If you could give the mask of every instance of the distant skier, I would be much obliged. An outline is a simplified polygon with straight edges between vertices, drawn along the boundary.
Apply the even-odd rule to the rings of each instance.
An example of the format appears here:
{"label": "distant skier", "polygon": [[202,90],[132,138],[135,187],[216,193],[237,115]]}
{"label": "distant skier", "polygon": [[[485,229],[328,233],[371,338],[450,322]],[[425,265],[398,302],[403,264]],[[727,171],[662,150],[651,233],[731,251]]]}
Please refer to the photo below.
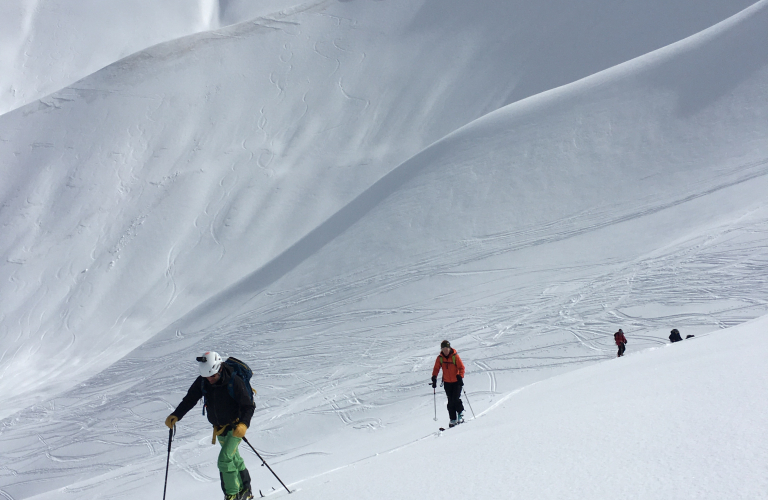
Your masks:
{"label": "distant skier", "polygon": [[187,393],[175,410],[167,418],[165,423],[170,429],[204,397],[206,402],[202,412],[207,413],[208,420],[214,427],[214,441],[217,436],[221,447],[217,463],[220,473],[221,485],[225,495],[225,500],[244,500],[253,498],[250,482],[250,475],[238,451],[238,447],[248,428],[254,411],[254,404],[251,397],[251,389],[241,377],[234,373],[234,369],[229,365],[233,358],[225,363],[217,352],[207,352],[197,358],[200,374],[190,387]]}
{"label": "distant skier", "polygon": [[624,354],[627,342],[627,340],[622,329],[619,329],[614,335],[615,342],[618,347],[617,357],[622,357]]}
{"label": "distant skier", "polygon": [[670,333],[669,338],[670,342],[673,343],[683,340],[678,330],[679,329],[672,329]]}
{"label": "distant skier", "polygon": [[463,378],[465,374],[465,367],[456,350],[451,347],[449,341],[445,340],[441,344],[441,352],[437,357],[434,366],[431,379],[433,388],[436,388],[438,372],[442,369],[443,373],[442,379],[444,387],[448,400],[447,407],[450,420],[449,427],[453,427],[463,422],[463,415],[464,407],[461,399],[461,395],[463,384]]}

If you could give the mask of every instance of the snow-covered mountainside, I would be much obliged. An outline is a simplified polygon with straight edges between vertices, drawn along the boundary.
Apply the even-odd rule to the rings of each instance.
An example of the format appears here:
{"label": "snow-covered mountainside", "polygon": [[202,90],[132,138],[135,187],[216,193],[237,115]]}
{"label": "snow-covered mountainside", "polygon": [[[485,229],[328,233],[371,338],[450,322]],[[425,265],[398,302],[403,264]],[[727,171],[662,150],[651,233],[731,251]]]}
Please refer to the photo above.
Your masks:
{"label": "snow-covered mountainside", "polygon": [[256,17],[271,14],[311,3],[301,0],[260,0],[256,2],[245,0],[143,0],[122,1],[82,0],[75,2],[64,0],[15,0],[0,3],[0,109],[1,114],[43,97],[68,85],[115,61],[152,45],[194,33],[215,29]]}
{"label": "snow-covered mountainside", "polygon": [[[167,431],[161,424],[195,377],[194,357],[208,348],[249,360],[259,395],[249,438],[293,484],[303,480],[302,493],[324,498],[338,493],[319,474],[419,440],[408,452],[429,463],[430,434],[435,400],[426,383],[440,340],[448,337],[468,364],[467,392],[477,414],[488,411],[487,421],[524,418],[532,435],[536,409],[555,405],[560,393],[540,394],[517,415],[493,409],[520,387],[614,357],[613,330],[627,331],[630,357],[554,378],[543,385],[583,383],[598,390],[597,376],[632,377],[631,369],[652,371],[672,363],[638,351],[664,344],[671,326],[696,337],[767,315],[768,137],[768,0],[752,4],[720,1],[538,3],[402,1],[320,2],[168,42],[127,57],[65,89],[0,117],[1,224],[0,387],[1,494],[14,498],[131,498],[149,495],[163,480]],[[205,419],[195,410],[181,421],[172,459],[172,498],[186,498],[185,488],[218,496],[215,451]],[[493,447],[483,417],[455,434],[486,442],[485,454],[520,445],[537,448],[535,439]],[[725,341],[713,334],[681,346],[701,360]],[[404,486],[431,481],[413,457]],[[619,485],[611,482],[581,495],[609,498]],[[727,334],[756,336],[763,322]],[[582,417],[612,424],[585,405]],[[526,499],[539,483],[532,480],[517,491]],[[638,498],[654,497],[653,485],[643,482]],[[552,488],[550,497],[568,488],[569,475]],[[254,480],[272,486],[270,474],[259,471]],[[536,460],[558,459],[544,446]],[[464,497],[483,489],[468,481]],[[598,461],[603,449],[596,447],[586,461]],[[588,396],[576,392],[571,407]],[[442,394],[437,417],[445,419]]]}
{"label": "snow-covered mountainside", "polygon": [[[185,313],[276,258],[402,162],[445,135],[507,103],[525,78],[563,66],[562,77],[579,78],[589,73],[567,70],[571,54],[556,52],[544,61],[537,58],[544,39],[555,38],[558,46],[569,46],[602,29],[601,48],[585,52],[583,67],[595,66],[591,61],[619,62],[695,31],[722,1],[705,10],[692,0],[676,5],[659,2],[650,21],[630,2],[598,26],[566,23],[576,16],[553,1],[529,12],[521,6],[489,1],[469,12],[462,2],[324,2],[306,10],[256,20],[170,42],[121,60],[75,85],[0,118],[3,211],[2,272],[3,317],[0,332],[4,345],[1,415],[28,404],[30,397],[51,395],[109,365]],[[46,358],[45,393],[30,394],[19,366],[36,366]],[[578,13],[584,18],[604,16],[607,2],[596,2]],[[539,193],[536,206],[547,207],[561,193]],[[581,195],[595,201],[610,196],[591,187]],[[649,31],[642,41],[624,38],[625,31]],[[668,25],[658,21],[677,12],[678,22]],[[590,174],[606,165],[593,163]]]}

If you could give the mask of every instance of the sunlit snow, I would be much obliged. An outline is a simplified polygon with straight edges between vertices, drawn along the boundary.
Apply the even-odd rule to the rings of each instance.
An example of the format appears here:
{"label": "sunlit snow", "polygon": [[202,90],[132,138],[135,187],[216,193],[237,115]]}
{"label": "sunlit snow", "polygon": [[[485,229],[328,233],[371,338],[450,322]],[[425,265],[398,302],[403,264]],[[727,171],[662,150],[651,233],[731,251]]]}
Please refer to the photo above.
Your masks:
{"label": "sunlit snow", "polygon": [[[257,408],[247,436],[299,498],[433,498],[448,490],[463,498],[767,498],[765,410],[768,298],[768,0],[545,1],[454,0],[207,2],[149,2],[144,10],[120,0],[108,13],[100,2],[22,1],[0,20],[2,107],[0,118],[0,496],[16,500],[143,498],[162,495],[168,433],[163,423],[196,375],[195,356],[210,348],[246,360],[253,366]],[[209,425],[196,408],[180,422],[171,457],[167,499],[218,498],[221,493]],[[478,418],[446,433],[445,396],[426,385],[442,339],[449,339],[467,364],[466,398]],[[240,446],[258,489],[272,496],[288,494],[250,451]],[[616,360],[612,332],[621,326],[629,339],[627,356]],[[695,338],[670,346],[666,337],[672,327]]]}

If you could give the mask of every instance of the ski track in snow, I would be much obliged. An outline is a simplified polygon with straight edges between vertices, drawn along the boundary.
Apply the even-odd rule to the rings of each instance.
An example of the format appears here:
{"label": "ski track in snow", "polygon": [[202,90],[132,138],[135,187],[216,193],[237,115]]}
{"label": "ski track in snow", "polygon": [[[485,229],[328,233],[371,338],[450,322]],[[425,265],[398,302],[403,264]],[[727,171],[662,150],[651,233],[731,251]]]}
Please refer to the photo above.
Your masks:
{"label": "ski track in snow", "polygon": [[[160,424],[195,377],[193,358],[209,346],[248,360],[256,369],[257,407],[250,436],[272,463],[290,465],[320,458],[336,466],[327,444],[290,439],[294,428],[315,424],[332,435],[343,432],[366,437],[386,432],[418,414],[431,417],[433,399],[426,387],[439,339],[450,338],[468,365],[467,391],[479,415],[528,381],[616,356],[612,333],[621,325],[630,339],[628,354],[665,343],[669,327],[685,325],[683,333],[701,333],[736,325],[767,312],[768,268],[768,219],[763,208],[745,216],[739,222],[712,228],[633,262],[548,269],[546,279],[517,281],[526,271],[499,261],[523,249],[537,248],[661,212],[767,174],[765,159],[729,170],[690,187],[675,200],[627,208],[624,213],[595,210],[539,226],[478,237],[434,253],[416,256],[406,266],[360,268],[330,280],[292,288],[279,279],[253,298],[250,310],[197,334],[194,343],[175,347],[189,333],[177,329],[175,337],[149,341],[141,350],[163,352],[145,359],[126,358],[61,396],[0,421],[3,451],[0,457],[0,495],[65,486],[74,495],[118,478],[127,483],[162,474],[167,432]],[[279,155],[287,130],[274,125],[289,85],[302,96],[299,117],[307,115],[313,81],[292,75],[295,52],[287,41],[278,57],[283,66],[269,69],[274,95],[254,118],[252,135],[234,143],[269,176],[273,176],[272,159]],[[162,310],[169,310],[179,293],[176,273],[185,253],[213,245],[217,262],[227,255],[226,221],[234,215],[242,162],[233,161],[228,171],[214,180],[204,209],[194,220],[197,242],[183,251],[173,247],[163,256],[168,290]],[[374,112],[377,102],[362,89],[348,86],[349,74],[339,75],[341,64],[359,65],[366,61],[366,53],[346,50],[333,35],[309,42],[341,96],[362,114]],[[171,458],[173,465],[198,483],[219,482],[198,460],[209,453],[210,432],[198,406],[183,420]],[[28,276],[21,270],[27,254],[44,258],[55,249],[40,246],[9,257],[7,262],[20,265],[8,277],[17,292],[35,288],[34,304],[20,320],[20,332],[32,332],[43,317],[38,306],[51,299],[45,275]],[[468,276],[475,280],[471,287],[392,306],[373,306],[424,280]],[[147,216],[140,212],[120,219],[129,221],[115,234],[97,236],[91,248],[109,248],[115,266]],[[120,162],[116,172],[123,197],[138,199],[146,188],[164,190],[178,178],[179,170],[130,194],[142,172]],[[75,276],[66,293],[69,302],[99,292],[81,274],[80,262],[72,260],[54,270],[57,279]],[[143,130],[131,133],[131,144],[114,156],[138,161],[148,154],[149,140]],[[24,201],[24,217],[39,223],[45,185]],[[68,310],[61,323],[75,344],[78,320],[76,311]],[[378,444],[359,452],[361,457],[406,446],[396,443]],[[60,108],[64,94],[44,99],[42,104]],[[299,23],[284,27],[292,37],[303,36]],[[276,20],[260,19],[254,22],[275,30]],[[80,222],[82,229],[101,227],[84,217]],[[71,188],[81,181],[74,169],[67,184]],[[206,149],[205,141],[199,140],[190,156]],[[348,22],[354,30],[354,20],[333,18],[338,25]],[[34,143],[32,149],[49,149],[52,144]],[[93,478],[89,484],[69,486],[84,478]],[[338,127],[332,120],[322,132]]]}
{"label": "ski track in snow", "polygon": [[[397,426],[398,413],[432,413],[432,397],[426,389],[438,339],[451,338],[468,364],[467,391],[476,412],[481,413],[501,396],[516,388],[516,373],[569,369],[616,356],[612,333],[621,324],[630,341],[628,352],[663,344],[670,325],[685,326],[683,333],[700,333],[739,324],[768,311],[768,301],[754,298],[768,296],[768,250],[765,245],[768,222],[763,210],[742,217],[742,224],[722,226],[618,269],[558,269],[552,275],[575,276],[572,281],[555,281],[545,289],[517,288],[502,293],[488,283],[514,279],[515,269],[493,268],[482,273],[484,282],[466,290],[452,292],[453,309],[444,312],[431,308],[429,299],[393,309],[371,309],[354,305],[429,277],[433,277],[517,248],[524,235],[492,235],[480,245],[470,245],[437,255],[423,256],[415,265],[376,272],[369,269],[356,271],[359,277],[349,276],[293,290],[270,288],[270,302],[213,329],[194,345],[151,360],[124,360],[61,397],[3,420],[0,432],[5,442],[0,470],[4,470],[3,489],[29,486],[41,472],[54,483],[69,484],[75,478],[146,462],[157,473],[167,436],[157,424],[179,403],[166,397],[170,392],[179,397],[195,377],[189,360],[210,344],[249,360],[257,368],[254,381],[258,394],[251,441],[273,447],[296,425],[307,425],[306,419],[335,415],[337,432],[384,432],[387,426]],[[198,451],[192,444],[209,433],[197,406],[180,425],[176,446],[186,454],[183,462],[173,462],[197,481],[218,481],[192,466]],[[266,453],[278,464],[326,453],[308,443],[295,443]],[[380,359],[378,353],[391,352],[392,343],[402,346],[398,355]],[[378,337],[386,338],[390,348],[376,345]],[[645,313],[661,310],[667,313],[653,316]],[[436,328],[439,333],[423,334]]]}

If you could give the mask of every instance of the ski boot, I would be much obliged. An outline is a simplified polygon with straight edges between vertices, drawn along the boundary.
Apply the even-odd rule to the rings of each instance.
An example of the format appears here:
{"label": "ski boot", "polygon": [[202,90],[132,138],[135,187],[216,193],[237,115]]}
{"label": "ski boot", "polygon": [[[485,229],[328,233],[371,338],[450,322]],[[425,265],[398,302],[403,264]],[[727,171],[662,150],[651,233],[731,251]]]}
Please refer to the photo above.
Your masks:
{"label": "ski boot", "polygon": [[459,424],[458,423],[457,420],[450,420],[449,424],[449,428],[453,428],[454,427]]}
{"label": "ski boot", "polygon": [[464,423],[464,421],[463,412],[459,412],[457,416],[457,425],[463,423]]}
{"label": "ski boot", "polygon": [[238,500],[250,500],[254,498],[251,490],[250,487],[248,488],[243,490],[238,494],[237,499]]}

